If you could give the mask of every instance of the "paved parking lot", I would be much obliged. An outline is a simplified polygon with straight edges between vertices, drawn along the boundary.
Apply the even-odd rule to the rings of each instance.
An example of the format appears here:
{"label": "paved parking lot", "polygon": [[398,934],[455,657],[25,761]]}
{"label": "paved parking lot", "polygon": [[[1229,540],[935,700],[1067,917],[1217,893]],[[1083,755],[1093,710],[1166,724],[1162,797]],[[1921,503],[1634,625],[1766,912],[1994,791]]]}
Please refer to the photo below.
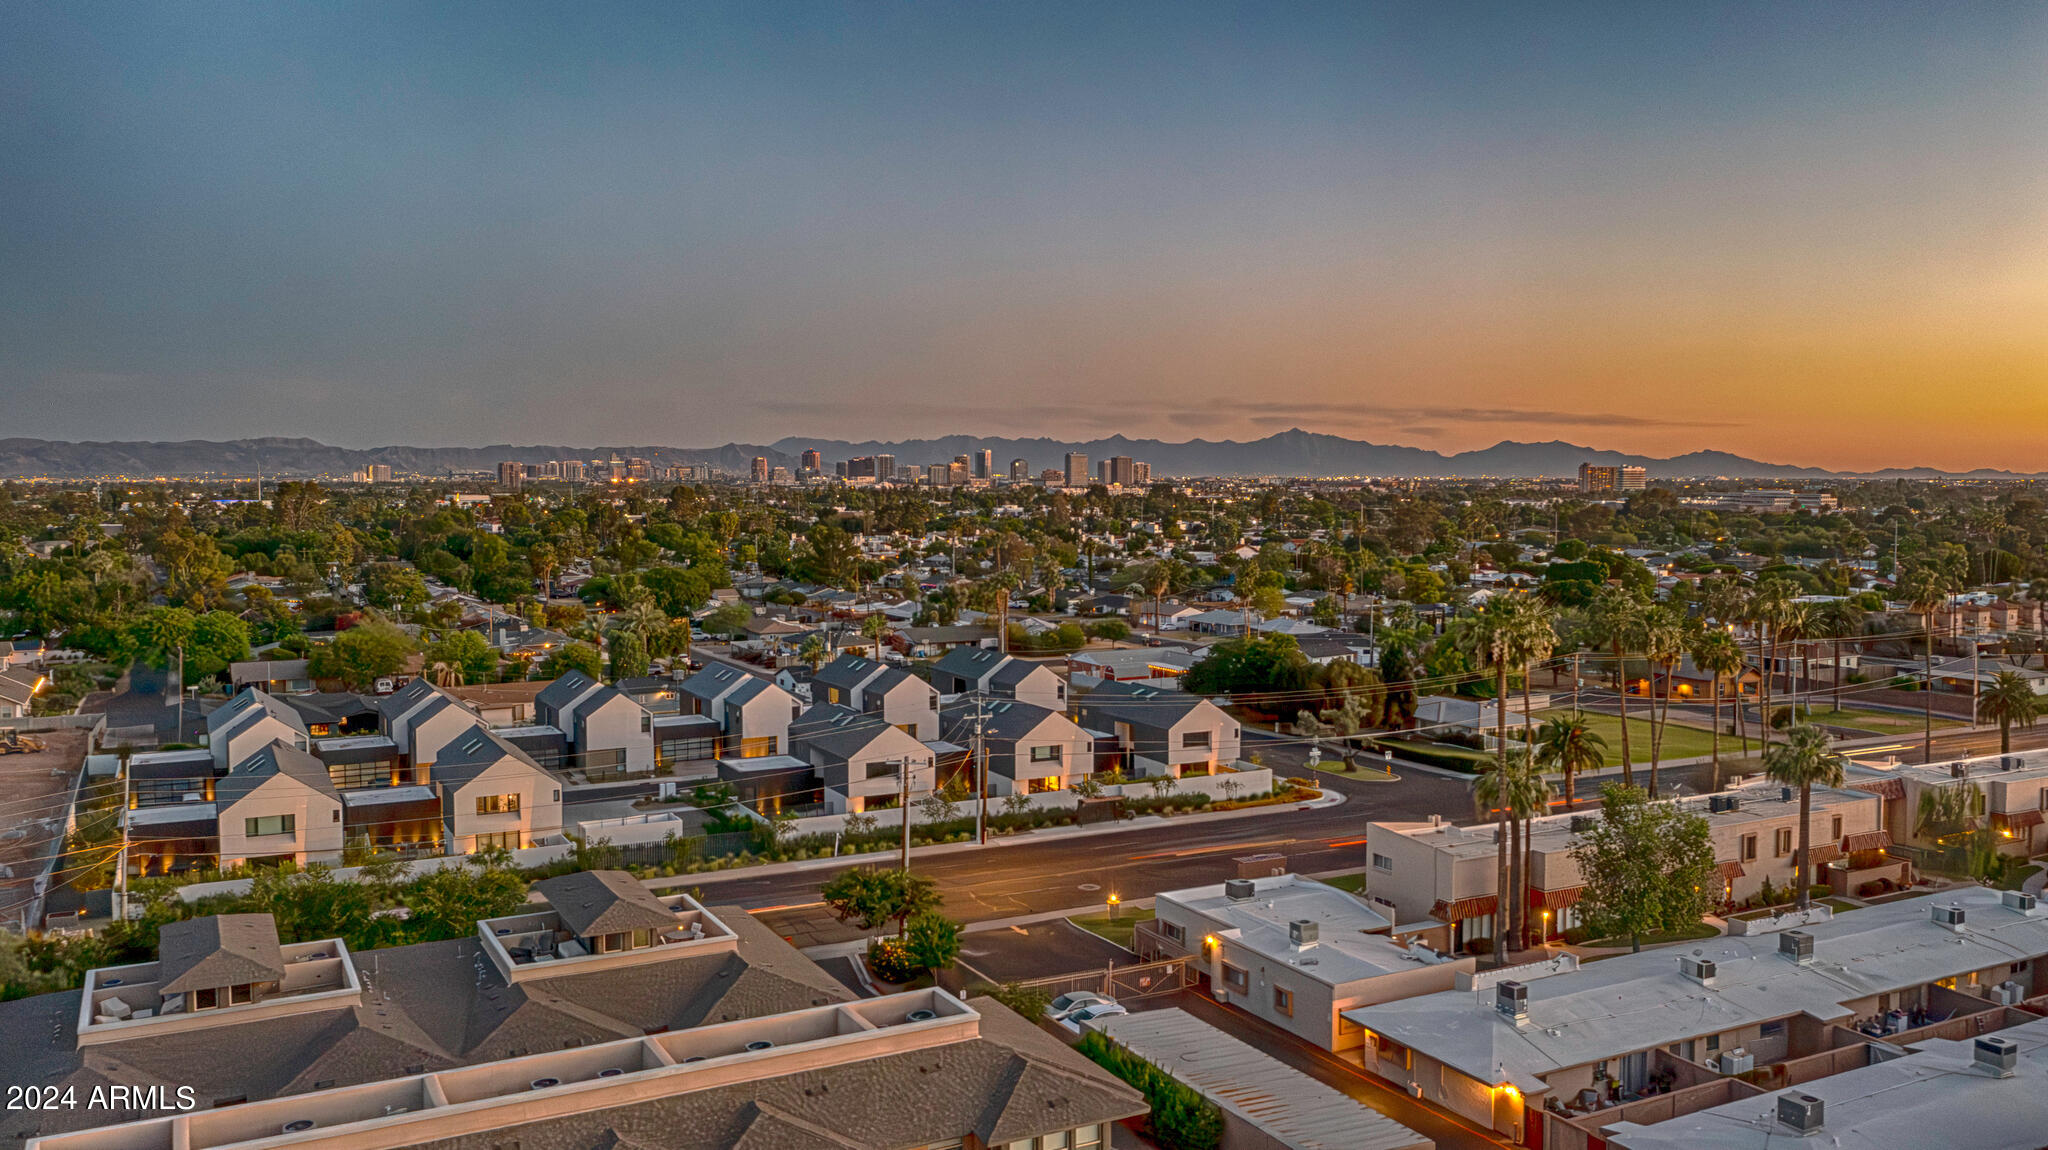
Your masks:
{"label": "paved parking lot", "polygon": [[1130,952],[1062,920],[981,931],[963,935],[959,964],[974,976],[985,981],[997,983],[1103,970],[1112,964],[1120,966],[1133,964],[1138,960]]}

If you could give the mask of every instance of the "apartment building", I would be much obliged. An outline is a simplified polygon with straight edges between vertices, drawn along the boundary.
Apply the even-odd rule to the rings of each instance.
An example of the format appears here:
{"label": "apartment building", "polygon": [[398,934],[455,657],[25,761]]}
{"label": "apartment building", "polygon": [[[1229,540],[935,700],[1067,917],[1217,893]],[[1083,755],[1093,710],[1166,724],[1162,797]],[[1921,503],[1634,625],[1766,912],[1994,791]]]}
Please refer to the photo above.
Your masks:
{"label": "apartment building", "polygon": [[931,684],[941,695],[982,693],[1056,710],[1064,710],[1067,702],[1067,682],[1047,663],[1025,660],[988,648],[962,647],[950,651],[930,668]]}
{"label": "apartment building", "polygon": [[1644,490],[1647,485],[1647,470],[1641,466],[1629,465],[1612,466],[1581,463],[1578,473],[1580,493],[1615,493]]}
{"label": "apartment building", "polygon": [[1133,946],[1144,956],[1190,956],[1198,959],[1213,996],[1330,1051],[1354,1050],[1363,1044],[1363,1030],[1341,1016],[1348,1009],[1452,988],[1459,973],[1471,973],[1477,959],[1440,954],[1410,940],[1390,938],[1391,921],[1347,892],[1300,875],[1282,874],[1159,893],[1153,923],[1141,923]]}
{"label": "apartment building", "polygon": [[1344,1012],[1366,1032],[1358,1056],[1366,1072],[1497,1132],[1538,1143],[1550,1104],[1605,1106],[1654,1093],[1675,1076],[1761,1068],[1827,1051],[1856,1036],[1855,1024],[1909,1011],[1939,1018],[1972,1007],[2022,1001],[2048,990],[2040,959],[2048,956],[2048,912],[2030,896],[1978,887],[1965,888],[1848,911],[1794,930],[1718,937],[1693,944],[1613,957],[1572,969],[1544,962],[1476,976],[1472,987],[1388,1002]]}
{"label": "apartment building", "polygon": [[1879,797],[1884,804],[1883,826],[1895,841],[1923,850],[1939,850],[1953,846],[1979,831],[1991,831],[1991,842],[2000,853],[2027,859],[2048,849],[2048,834],[2042,827],[2048,816],[2048,752],[2029,751],[1962,759],[1926,765],[1911,764],[1881,767],[1860,766],[1851,774],[1850,785]]}
{"label": "apartment building", "polygon": [[[1434,923],[1432,941],[1455,952],[1491,943],[1497,906],[1497,830],[1491,823],[1460,827],[1432,817],[1430,821],[1368,822],[1368,901],[1399,924]],[[1706,817],[1718,867],[1720,901],[1737,904],[1756,897],[1767,880],[1779,890],[1793,889],[1798,821],[1798,796],[1774,785],[1756,784],[1708,796],[1674,801]],[[1876,874],[1899,878],[1908,864],[1884,853],[1890,843],[1877,797],[1861,790],[1817,788],[1811,794],[1809,821],[1815,881],[1835,881],[1827,868],[1841,870],[1843,884],[1867,882]],[[1538,818],[1530,822],[1531,923],[1546,941],[1580,924],[1576,904],[1585,883],[1572,853],[1581,833],[1600,817],[1596,812]]]}
{"label": "apartment building", "polygon": [[1228,768],[1241,757],[1241,724],[1205,698],[1131,683],[1104,682],[1074,702],[1075,720],[1084,728],[1101,734],[1122,770],[1129,775],[1145,777],[1165,775],[1177,778],[1212,774]]}

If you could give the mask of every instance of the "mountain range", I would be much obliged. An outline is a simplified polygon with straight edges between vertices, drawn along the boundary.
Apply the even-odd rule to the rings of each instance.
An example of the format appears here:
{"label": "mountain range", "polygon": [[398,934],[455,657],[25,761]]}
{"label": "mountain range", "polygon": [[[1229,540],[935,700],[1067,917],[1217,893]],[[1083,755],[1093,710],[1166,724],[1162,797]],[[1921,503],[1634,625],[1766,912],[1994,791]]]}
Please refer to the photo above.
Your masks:
{"label": "mountain range", "polygon": [[729,443],[718,447],[515,445],[472,447],[390,446],[360,449],[331,446],[311,439],[274,437],[218,441],[136,442],[68,442],[21,438],[0,439],[0,476],[70,478],[121,476],[248,477],[257,474],[280,477],[344,476],[369,464],[389,464],[397,475],[445,476],[494,471],[499,461],[537,462],[617,456],[645,458],[658,464],[702,463],[744,474],[756,456],[793,468],[804,450],[819,450],[829,464],[858,455],[891,454],[902,464],[944,461],[983,449],[994,451],[998,472],[1006,475],[1011,459],[1025,459],[1029,474],[1063,466],[1067,452],[1083,452],[1093,462],[1114,455],[1149,462],[1155,476],[1258,475],[1306,477],[1393,476],[1454,478],[1572,476],[1581,463],[1642,465],[1651,476],[1789,479],[1866,475],[1880,477],[2004,477],[2015,473],[1987,468],[1964,473],[1909,467],[1850,473],[1751,459],[1723,451],[1698,451],[1666,458],[1597,449],[1558,441],[1535,443],[1504,441],[1487,448],[1448,455],[1423,448],[1380,444],[1294,429],[1256,440],[1171,442],[1120,437],[1084,441],[958,436],[890,442],[788,437],[767,445]]}

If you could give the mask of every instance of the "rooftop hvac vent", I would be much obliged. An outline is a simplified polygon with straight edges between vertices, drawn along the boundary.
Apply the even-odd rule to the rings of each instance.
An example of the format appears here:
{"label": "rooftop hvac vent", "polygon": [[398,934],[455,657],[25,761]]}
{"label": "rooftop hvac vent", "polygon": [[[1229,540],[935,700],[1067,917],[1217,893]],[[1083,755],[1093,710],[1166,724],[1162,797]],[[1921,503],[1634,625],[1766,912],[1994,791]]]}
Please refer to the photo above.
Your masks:
{"label": "rooftop hvac vent", "polygon": [[286,1134],[305,1132],[315,1128],[316,1124],[312,1119],[298,1119],[282,1124],[280,1132]]}
{"label": "rooftop hvac vent", "polygon": [[1717,973],[1717,965],[1715,961],[1688,955],[1680,957],[1680,970],[1685,976],[1703,984],[1713,983]]}
{"label": "rooftop hvac vent", "polygon": [[1952,930],[1959,930],[1965,925],[1966,909],[1958,904],[1951,904],[1946,906],[1936,905],[1931,909],[1931,919],[1936,924]]}
{"label": "rooftop hvac vent", "polygon": [[909,1013],[906,1021],[915,1022],[931,1021],[937,1017],[936,1012],[928,1009],[919,1009]]}
{"label": "rooftop hvac vent", "polygon": [[1799,964],[1807,964],[1812,962],[1814,955],[1814,937],[1808,932],[1796,930],[1787,930],[1780,934],[1779,953]]}
{"label": "rooftop hvac vent", "polygon": [[756,1052],[771,1049],[774,1045],[773,1041],[763,1040],[757,1040],[746,1043],[745,1049],[750,1052]]}
{"label": "rooftop hvac vent", "polygon": [[2005,908],[2024,914],[2034,913],[2038,902],[2036,894],[2013,890],[2001,891],[2001,903]]}
{"label": "rooftop hvac vent", "polygon": [[1824,1121],[1824,1101],[1818,1097],[1795,1091],[1779,1096],[1777,1114],[1778,1121],[1800,1135],[1821,1131]]}
{"label": "rooftop hvac vent", "polygon": [[1795,792],[1793,788],[1788,786],[1784,786],[1780,788],[1780,801],[1789,803],[1793,800]]}
{"label": "rooftop hvac vent", "polygon": [[1316,920],[1304,920],[1290,921],[1289,928],[1290,940],[1293,946],[1299,948],[1315,945],[1319,937],[1319,924]]}
{"label": "rooftop hvac vent", "polygon": [[1519,1024],[1527,1022],[1528,988],[1524,983],[1514,980],[1504,980],[1496,985],[1496,1008],[1497,1012]]}
{"label": "rooftop hvac vent", "polygon": [[1981,1036],[1976,1039],[1974,1045],[1974,1064],[2000,1078],[2011,1077],[2015,1071],[2020,1046],[2013,1040],[1996,1036]]}
{"label": "rooftop hvac vent", "polygon": [[1227,899],[1234,901],[1245,901],[1254,898],[1256,893],[1256,887],[1254,881],[1247,879],[1229,879],[1224,882],[1224,893]]}

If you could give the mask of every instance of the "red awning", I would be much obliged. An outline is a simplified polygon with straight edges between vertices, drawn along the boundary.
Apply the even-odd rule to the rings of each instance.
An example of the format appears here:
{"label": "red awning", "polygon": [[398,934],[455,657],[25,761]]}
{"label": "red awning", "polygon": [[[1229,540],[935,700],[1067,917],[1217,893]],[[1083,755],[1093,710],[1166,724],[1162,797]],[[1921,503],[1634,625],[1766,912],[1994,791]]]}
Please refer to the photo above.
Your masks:
{"label": "red awning", "polygon": [[1903,781],[1895,778],[1889,778],[1874,781],[1857,783],[1850,788],[1875,794],[1883,798],[1901,801],[1905,796]]}
{"label": "red awning", "polygon": [[1810,865],[1817,867],[1825,865],[1843,857],[1846,853],[1839,844],[1831,843],[1817,844],[1810,848]]}
{"label": "red awning", "polygon": [[1746,873],[1742,864],[1738,861],[1724,861],[1716,864],[1717,873],[1725,881],[1731,881],[1738,878],[1744,877]]}
{"label": "red awning", "polygon": [[1531,887],[1530,893],[1530,906],[1535,909],[1557,911],[1573,906],[1580,898],[1584,889],[1583,885],[1552,891],[1548,891]]}
{"label": "red awning", "polygon": [[1441,922],[1449,923],[1492,914],[1496,908],[1496,897],[1491,895],[1462,898],[1454,901],[1438,900],[1432,908],[1431,917]]}
{"label": "red awning", "polygon": [[2038,809],[2029,809],[2002,815],[2006,829],[2019,830],[2041,825],[2044,821],[2044,813]]}
{"label": "red awning", "polygon": [[1845,852],[1850,853],[1872,850],[1881,850],[1892,846],[1892,838],[1887,831],[1879,831],[1860,832],[1848,835],[1842,840],[1841,847]]}

